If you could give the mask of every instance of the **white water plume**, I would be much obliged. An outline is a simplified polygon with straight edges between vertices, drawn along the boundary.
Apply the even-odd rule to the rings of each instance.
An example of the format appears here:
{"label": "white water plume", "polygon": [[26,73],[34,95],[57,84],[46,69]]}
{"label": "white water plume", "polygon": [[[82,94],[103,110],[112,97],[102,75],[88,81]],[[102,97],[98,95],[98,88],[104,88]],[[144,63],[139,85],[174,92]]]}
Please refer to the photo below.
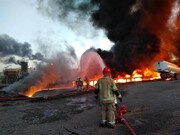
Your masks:
{"label": "white water plume", "polygon": [[92,49],[90,49],[85,52],[84,53],[81,58],[80,61],[79,72],[80,70],[80,76],[83,77],[87,76],[89,78],[93,78],[99,75],[102,75],[102,71],[105,66],[105,65],[102,59],[99,55],[95,50],[91,48]]}

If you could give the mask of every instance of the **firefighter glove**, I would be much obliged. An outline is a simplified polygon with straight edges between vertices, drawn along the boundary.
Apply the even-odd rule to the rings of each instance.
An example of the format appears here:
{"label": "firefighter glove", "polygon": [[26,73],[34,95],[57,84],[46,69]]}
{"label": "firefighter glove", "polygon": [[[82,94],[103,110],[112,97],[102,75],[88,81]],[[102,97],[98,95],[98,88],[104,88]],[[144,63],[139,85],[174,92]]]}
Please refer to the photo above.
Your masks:
{"label": "firefighter glove", "polygon": [[122,97],[120,93],[118,97],[118,98],[120,101],[121,103],[122,101]]}

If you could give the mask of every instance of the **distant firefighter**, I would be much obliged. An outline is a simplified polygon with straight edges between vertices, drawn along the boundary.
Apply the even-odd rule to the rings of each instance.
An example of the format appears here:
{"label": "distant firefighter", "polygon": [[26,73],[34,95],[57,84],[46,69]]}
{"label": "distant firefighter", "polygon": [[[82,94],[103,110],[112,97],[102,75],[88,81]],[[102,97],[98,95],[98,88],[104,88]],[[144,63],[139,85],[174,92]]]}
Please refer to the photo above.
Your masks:
{"label": "distant firefighter", "polygon": [[85,76],[84,80],[86,83],[86,90],[90,89],[89,88],[89,80],[87,76]]}
{"label": "distant firefighter", "polygon": [[77,90],[82,90],[83,86],[83,82],[80,77],[78,78],[77,78],[76,82]]}

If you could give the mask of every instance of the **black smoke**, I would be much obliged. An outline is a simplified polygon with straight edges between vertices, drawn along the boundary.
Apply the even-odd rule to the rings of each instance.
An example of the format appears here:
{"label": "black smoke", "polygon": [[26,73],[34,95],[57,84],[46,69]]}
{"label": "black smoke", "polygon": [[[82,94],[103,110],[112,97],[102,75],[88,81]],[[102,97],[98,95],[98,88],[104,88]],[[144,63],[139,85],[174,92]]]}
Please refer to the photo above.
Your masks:
{"label": "black smoke", "polygon": [[[173,34],[168,31],[167,23],[171,12],[172,6],[175,1],[176,0],[117,0],[104,0],[100,1],[96,1],[99,5],[99,9],[95,11],[92,15],[92,20],[95,27],[101,28],[105,29],[108,38],[116,44],[112,47],[110,51],[103,51],[103,49],[98,49],[97,51],[102,57],[105,60],[106,64],[116,71],[123,72],[132,73],[132,71],[138,68],[145,67],[150,67],[154,61],[161,57],[166,60],[171,61],[171,57],[167,53],[171,52],[177,56],[175,57],[179,57],[178,45],[174,43],[172,48],[166,45],[169,47],[162,46],[161,42],[167,42],[166,38],[168,38]],[[164,47],[164,50],[160,50]],[[173,48],[178,48],[173,50]]]}
{"label": "black smoke", "polygon": [[160,41],[155,36],[151,34],[147,35],[148,34],[147,32],[145,37],[145,35],[138,35],[140,36],[135,35],[128,40],[124,41],[117,41],[110,51],[103,51],[102,49],[98,49],[97,51],[104,60],[107,65],[115,72],[124,72],[129,73],[131,74],[133,70],[143,67],[147,67],[149,66],[149,62],[160,52],[159,43]]}
{"label": "black smoke", "polygon": [[[17,64],[19,63],[18,60],[16,60],[15,56],[18,56],[22,58],[29,58],[31,60],[36,60],[43,61],[45,60],[43,55],[42,54],[38,52],[35,54],[33,54],[33,52],[31,48],[31,45],[28,43],[27,42],[21,43],[17,41],[13,38],[5,34],[4,35],[0,35],[0,51],[1,61],[2,61],[7,64],[8,63],[12,63]],[[2,60],[3,58],[4,60],[4,61]]]}
{"label": "black smoke", "polygon": [[80,40],[80,38],[93,39],[99,37],[100,30],[95,29],[92,25],[92,22],[90,22],[90,18],[93,11],[97,9],[99,4],[97,2],[93,2],[90,0],[38,0],[37,3],[37,9],[39,13],[44,15],[55,21],[59,22],[59,25],[63,25],[63,26],[68,28],[73,33],[77,34],[77,40]]}
{"label": "black smoke", "polygon": [[14,56],[10,56],[10,57],[4,60],[3,61],[4,64],[8,64],[12,63],[18,65],[20,65],[20,61],[15,58]]}
{"label": "black smoke", "polygon": [[[71,12],[75,12],[81,14],[87,14],[90,10],[91,12],[91,10],[93,6],[90,1],[91,0],[75,0],[77,1],[71,0],[56,0],[50,1],[52,0],[47,0],[41,1],[43,0],[38,0],[38,9],[41,10],[47,14],[50,14],[48,15],[56,17],[58,16],[60,18],[66,18]],[[53,6],[56,9],[52,9]],[[57,11],[56,13],[53,11]],[[43,9],[45,8],[46,10]]]}
{"label": "black smoke", "polygon": [[82,24],[85,24],[85,21],[88,15],[90,16],[91,11],[95,8],[94,4],[92,4],[90,0],[52,0],[38,0],[38,6],[37,8],[41,13],[46,15],[55,20],[61,21],[60,22],[65,24],[70,28],[75,30],[76,29],[80,29],[78,28],[85,26]]}
{"label": "black smoke", "polygon": [[[75,29],[79,29],[78,34],[81,33],[87,34],[81,29],[87,29],[87,27],[82,27],[85,19],[90,18],[92,23],[95,28],[100,28],[105,30],[107,36],[113,43],[114,41],[114,46],[108,51],[104,51],[103,48],[97,49],[97,51],[104,60],[106,64],[112,68],[114,72],[123,72],[130,73],[137,68],[148,67],[152,66],[155,61],[160,59],[171,61],[171,56],[172,54],[179,58],[179,37],[175,36],[174,42],[173,40],[174,47],[166,46],[162,43],[167,42],[166,38],[169,38],[171,33],[168,29],[167,24],[172,8],[173,3],[177,0],[78,0],[74,1],[66,0],[53,0],[55,1],[47,0],[44,1],[40,0],[38,2],[38,9],[43,13],[51,17],[67,24],[70,28]],[[171,53],[163,53],[168,50]],[[173,36],[170,37],[174,38]]]}

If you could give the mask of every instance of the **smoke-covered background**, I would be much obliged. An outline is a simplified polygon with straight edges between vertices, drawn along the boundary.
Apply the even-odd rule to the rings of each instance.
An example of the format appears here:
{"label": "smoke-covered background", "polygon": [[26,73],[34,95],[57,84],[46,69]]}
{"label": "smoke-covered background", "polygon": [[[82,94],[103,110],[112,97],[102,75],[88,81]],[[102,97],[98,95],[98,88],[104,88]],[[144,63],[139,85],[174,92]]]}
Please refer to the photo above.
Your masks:
{"label": "smoke-covered background", "polygon": [[180,6],[180,0],[112,0],[101,0],[97,2],[100,4],[99,9],[92,14],[92,20],[95,26],[101,28],[105,28],[106,32],[108,38],[116,44],[108,52],[100,49],[99,48],[98,52],[105,60],[108,65],[116,71],[124,72],[130,73],[137,68],[150,67],[157,60],[167,60],[180,65],[180,51],[179,38]]}
{"label": "smoke-covered background", "polygon": [[89,1],[76,0],[78,1],[50,0],[34,0],[30,1],[18,0],[10,1],[12,0],[2,0],[0,6],[0,19],[1,23],[0,28],[0,37],[1,42],[0,46],[1,50],[0,51],[1,58],[0,71],[5,67],[4,64],[8,64],[12,63],[16,64],[18,60],[26,59],[27,58],[29,62],[34,61],[45,61],[52,58],[56,54],[62,51],[69,51],[68,48],[70,47],[74,49],[76,56],[80,59],[81,55],[88,49],[92,47],[100,47],[106,45],[105,50],[109,49],[112,44],[107,38],[105,34],[103,29],[97,29],[92,26],[92,22],[89,21],[91,16],[91,12],[98,7]]}
{"label": "smoke-covered background", "polygon": [[31,60],[34,60],[45,61],[44,56],[40,53],[38,52],[34,54],[33,53],[32,49],[30,44],[26,42],[22,43],[21,43],[17,41],[11,37],[10,37],[7,35],[0,35],[0,58],[1,62],[5,63],[6,64],[12,63],[17,64],[19,64],[19,61],[22,59],[18,60],[14,57],[17,56],[18,56],[22,58],[22,57],[26,58],[25,57]]}
{"label": "smoke-covered background", "polygon": [[[22,83],[17,87],[25,85],[24,89],[31,89],[32,87],[36,87],[42,83],[43,85],[39,89],[45,88],[51,84],[70,80],[74,79],[82,74],[83,76],[88,75],[92,76],[101,73],[102,68],[105,66],[104,63],[111,68],[113,74],[127,72],[125,73],[131,74],[136,69],[151,68],[156,60],[166,60],[176,64],[180,65],[180,41],[179,37],[180,15],[180,0],[34,0],[30,2],[25,2],[22,0],[14,0],[13,2],[9,0],[3,0],[2,5],[8,1],[10,3],[2,8],[4,12],[0,12],[2,17],[0,21],[2,22],[0,36],[0,59],[4,64],[11,63],[19,64],[18,58],[28,58],[29,61],[38,60],[40,64],[35,71],[39,74],[31,74],[30,79],[25,81],[23,81],[31,85],[26,85],[26,83]],[[53,73],[53,79],[46,81],[49,73]],[[95,51],[100,55],[104,62],[102,62],[94,51]],[[45,62],[47,64],[42,64],[41,62]],[[93,67],[99,67],[95,70]],[[11,15],[11,19],[7,17]],[[77,73],[74,69],[78,69]],[[72,76],[68,74],[72,72]],[[27,7],[25,9],[23,4]]]}
{"label": "smoke-covered background", "polygon": [[[156,60],[166,60],[179,65],[179,49],[180,51],[179,42],[179,10],[180,4],[179,0],[112,0],[74,0],[70,1],[64,0],[35,0],[36,8],[37,13],[52,21],[57,25],[66,27],[62,31],[61,35],[57,35],[58,30],[49,30],[49,34],[44,34],[40,33],[34,40],[39,52],[35,53],[32,53],[31,44],[27,42],[18,42],[10,36],[6,35],[1,35],[1,45],[2,50],[1,52],[1,56],[10,55],[26,56],[31,59],[36,59],[41,60],[45,59],[44,56],[48,56],[48,54],[53,53],[57,50],[66,48],[67,45],[75,48],[76,55],[81,56],[87,49],[92,47],[99,48],[97,51],[104,60],[106,64],[112,68],[114,72],[123,72],[132,73],[132,71],[138,68],[148,67],[150,68]],[[98,37],[102,37],[103,31],[107,38],[115,44],[108,50],[103,48],[109,48],[109,45],[103,44],[105,42],[100,42]],[[2,61],[6,63],[14,61],[15,57],[10,57],[10,59]],[[73,40],[69,40],[64,37],[73,37]],[[9,50],[10,44],[12,48]],[[81,49],[81,52],[76,51]],[[12,46],[11,42],[14,42]],[[8,45],[4,47],[6,43]]]}
{"label": "smoke-covered background", "polygon": [[[85,24],[84,20],[89,19],[92,23],[95,28],[99,28],[105,30],[106,35],[108,39],[112,41],[114,44],[110,50],[106,51],[102,48],[97,49],[97,51],[104,60],[106,64],[112,68],[113,72],[121,72],[132,73],[132,71],[138,68],[144,68],[146,67],[151,68],[155,61],[160,60],[166,60],[174,63],[179,65],[179,57],[180,53],[179,40],[179,32],[180,0],[112,0],[84,0],[70,1],[60,0],[50,1],[52,0],[41,1],[39,0],[39,10],[43,13],[54,19],[66,22],[68,26],[75,30],[77,33],[82,32],[86,33],[86,29],[82,29],[82,24]],[[96,36],[92,33],[91,37]]]}

